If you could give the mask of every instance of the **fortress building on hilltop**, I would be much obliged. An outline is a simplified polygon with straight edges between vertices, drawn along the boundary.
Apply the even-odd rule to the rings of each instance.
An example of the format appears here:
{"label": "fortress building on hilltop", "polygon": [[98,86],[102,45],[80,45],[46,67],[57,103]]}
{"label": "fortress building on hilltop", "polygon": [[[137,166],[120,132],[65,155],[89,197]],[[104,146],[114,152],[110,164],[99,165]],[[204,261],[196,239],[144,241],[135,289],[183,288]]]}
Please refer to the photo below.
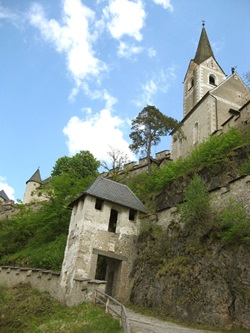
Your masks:
{"label": "fortress building on hilltop", "polygon": [[[184,80],[184,93],[183,118],[180,123],[180,127],[172,132],[172,147],[171,151],[165,150],[156,154],[155,158],[151,158],[151,163],[156,165],[160,168],[172,160],[187,156],[192,150],[195,147],[211,135],[218,135],[233,126],[241,126],[250,122],[250,93],[248,88],[233,67],[231,75],[227,77],[223,70],[220,66],[215,57],[212,49],[203,23],[200,38],[194,59],[191,59]],[[42,181],[39,169],[38,169],[26,183],[26,188],[24,196],[23,203],[46,200],[39,190],[44,183],[49,180]],[[141,158],[138,163],[134,161],[126,164],[122,170],[111,170],[102,174],[102,177],[109,178],[116,174],[120,175],[122,179],[133,177],[147,170],[147,158]]]}

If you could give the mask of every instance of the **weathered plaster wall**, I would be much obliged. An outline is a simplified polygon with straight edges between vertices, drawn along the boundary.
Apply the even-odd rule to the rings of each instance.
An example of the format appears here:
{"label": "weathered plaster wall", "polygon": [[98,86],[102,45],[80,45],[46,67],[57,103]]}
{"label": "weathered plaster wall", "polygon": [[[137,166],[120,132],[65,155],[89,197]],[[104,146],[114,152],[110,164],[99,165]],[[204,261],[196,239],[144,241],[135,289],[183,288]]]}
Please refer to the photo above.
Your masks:
{"label": "weathered plaster wall", "polygon": [[[97,260],[98,254],[121,261],[120,277],[119,278],[120,282],[117,288],[116,296],[119,298],[127,298],[129,295],[130,287],[128,282],[133,260],[136,254],[135,248],[137,237],[139,230],[139,222],[138,217],[133,221],[129,221],[129,209],[106,201],[104,202],[101,210],[95,209],[96,198],[87,195],[84,200],[80,200],[74,207],[72,212],[67,243],[62,268],[62,275],[61,286],[70,291],[73,279],[76,278],[87,278],[91,279],[95,278]],[[109,221],[111,209],[115,209],[118,213],[117,227],[115,232],[108,232]]]}
{"label": "weathered plaster wall", "polygon": [[47,291],[53,298],[66,304],[70,306],[76,305],[82,302],[89,301],[93,301],[95,289],[97,288],[104,291],[106,283],[103,281],[83,279],[75,279],[72,286],[70,295],[67,296],[66,289],[60,287],[60,281],[61,277],[60,272],[56,272],[38,269],[34,269],[18,267],[0,266],[0,284],[5,287],[13,287],[21,283],[31,283],[32,288],[36,289],[40,291]]}

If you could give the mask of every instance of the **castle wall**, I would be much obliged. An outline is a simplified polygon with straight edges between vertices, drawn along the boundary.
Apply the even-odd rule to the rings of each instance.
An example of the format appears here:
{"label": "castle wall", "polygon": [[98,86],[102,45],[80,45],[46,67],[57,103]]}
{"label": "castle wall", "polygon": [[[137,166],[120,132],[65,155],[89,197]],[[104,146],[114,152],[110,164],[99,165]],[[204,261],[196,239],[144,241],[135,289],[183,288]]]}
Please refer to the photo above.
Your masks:
{"label": "castle wall", "polygon": [[[224,186],[213,189],[209,191],[212,206],[216,209],[221,209],[227,202],[228,204],[229,199],[234,199],[234,200],[243,204],[247,212],[250,214],[250,175],[246,175],[238,178],[228,183]],[[163,228],[167,229],[169,225],[172,221],[178,222],[178,218],[177,207],[173,206],[173,207],[168,208],[158,212],[157,217],[156,223]]]}
{"label": "castle wall", "polygon": [[49,270],[34,269],[18,267],[0,266],[0,285],[8,288],[13,287],[21,283],[30,283],[33,288],[38,290],[42,292],[45,291],[49,293],[53,298],[70,306],[76,305],[83,302],[89,301],[93,301],[94,297],[95,289],[99,289],[104,291],[106,283],[104,281],[77,279],[74,280],[74,284],[72,288],[70,296],[67,294],[65,289],[61,288],[60,283],[61,276],[59,272],[47,271]]}

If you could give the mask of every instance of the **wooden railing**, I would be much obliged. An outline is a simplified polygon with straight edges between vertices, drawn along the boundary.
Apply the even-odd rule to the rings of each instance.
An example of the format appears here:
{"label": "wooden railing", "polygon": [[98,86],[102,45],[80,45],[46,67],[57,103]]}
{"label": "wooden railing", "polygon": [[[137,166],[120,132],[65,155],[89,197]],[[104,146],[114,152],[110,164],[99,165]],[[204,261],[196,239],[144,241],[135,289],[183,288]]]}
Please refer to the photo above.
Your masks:
{"label": "wooden railing", "polygon": [[123,327],[124,333],[131,333],[129,322],[126,309],[125,306],[112,297],[97,289],[95,291],[95,295],[94,300],[95,304],[101,304],[105,306],[105,309],[106,313],[112,312],[113,313],[120,318],[120,325]]}

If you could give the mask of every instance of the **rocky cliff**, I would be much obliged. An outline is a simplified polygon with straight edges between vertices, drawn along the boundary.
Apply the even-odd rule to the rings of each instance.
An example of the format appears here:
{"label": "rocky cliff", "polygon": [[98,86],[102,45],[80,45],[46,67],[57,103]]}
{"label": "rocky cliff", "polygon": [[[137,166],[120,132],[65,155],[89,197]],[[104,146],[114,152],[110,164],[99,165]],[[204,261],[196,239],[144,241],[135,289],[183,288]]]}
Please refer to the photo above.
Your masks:
{"label": "rocky cliff", "polygon": [[250,328],[250,287],[249,247],[242,245],[233,245],[225,248],[215,237],[214,231],[203,234],[199,241],[193,237],[188,236],[185,231],[172,228],[164,232],[153,228],[141,235],[138,246],[138,256],[132,276],[133,280],[133,288],[131,296],[131,301],[136,304],[151,308],[165,316],[171,317],[187,323],[196,323],[209,326],[228,327],[239,327]]}
{"label": "rocky cliff", "polygon": [[[179,180],[166,188],[156,199],[157,212],[143,221],[142,225],[146,226],[139,237],[137,250],[138,254],[131,276],[133,283],[131,302],[135,304],[150,308],[166,317],[171,317],[187,323],[191,323],[228,328],[235,327],[250,328],[250,240],[224,243],[221,238],[222,227],[213,215],[231,198],[242,204],[247,214],[250,214],[250,185],[249,176],[240,177],[235,170],[244,159],[249,156],[249,152],[241,148],[237,153],[232,153],[231,159],[227,169],[214,171],[208,170],[200,170],[199,175],[205,182],[211,201],[211,214],[212,218],[195,225],[181,223],[175,207],[182,203],[184,197],[183,193],[190,180],[188,177]],[[204,207],[200,207],[201,212]]]}

